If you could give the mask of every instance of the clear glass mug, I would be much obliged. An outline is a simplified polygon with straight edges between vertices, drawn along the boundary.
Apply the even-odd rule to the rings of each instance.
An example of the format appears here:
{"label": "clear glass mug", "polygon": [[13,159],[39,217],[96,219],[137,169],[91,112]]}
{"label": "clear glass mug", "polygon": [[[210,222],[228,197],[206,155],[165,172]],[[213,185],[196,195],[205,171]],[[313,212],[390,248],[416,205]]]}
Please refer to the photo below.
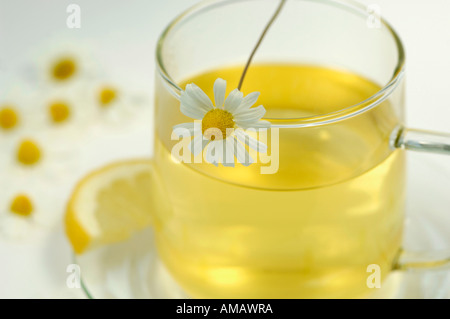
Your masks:
{"label": "clear glass mug", "polygon": [[[399,37],[388,23],[367,11],[364,6],[346,0],[288,0],[280,15],[268,33],[253,62],[253,66],[268,62],[329,66],[350,71],[379,85],[380,89],[371,96],[352,105],[335,105],[325,113],[320,107],[311,106],[306,114],[284,116],[268,107],[265,118],[279,134],[279,166],[276,173],[261,175],[261,165],[237,166],[233,168],[216,167],[210,164],[189,164],[174,162],[171,151],[178,140],[172,139],[172,127],[192,120],[181,114],[179,97],[186,80],[197,74],[231,65],[244,66],[255,43],[279,3],[272,0],[215,0],[201,3],[176,18],[163,33],[158,43],[155,112],[155,161],[158,184],[161,190],[161,207],[155,213],[154,225],[158,254],[181,287],[192,297],[215,298],[309,298],[362,297],[370,293],[367,283],[369,265],[377,265],[383,281],[392,269],[441,266],[448,262],[450,252],[408,253],[402,250],[405,194],[405,149],[450,154],[450,135],[409,129],[404,126],[404,93],[405,53]],[[236,88],[238,78],[223,74],[216,75],[227,80],[229,90]],[[212,80],[201,88],[212,98]],[[245,94],[259,89],[244,84],[243,90]],[[308,97],[320,103],[322,96]],[[265,92],[261,91],[261,102]]]}

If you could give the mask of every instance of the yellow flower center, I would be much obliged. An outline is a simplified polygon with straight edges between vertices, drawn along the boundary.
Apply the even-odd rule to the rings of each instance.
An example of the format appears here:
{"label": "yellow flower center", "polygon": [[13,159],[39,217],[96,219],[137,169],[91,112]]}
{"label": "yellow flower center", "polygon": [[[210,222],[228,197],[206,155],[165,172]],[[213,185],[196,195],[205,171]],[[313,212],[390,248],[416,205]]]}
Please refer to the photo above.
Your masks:
{"label": "yellow flower center", "polygon": [[18,121],[18,116],[12,107],[6,107],[0,110],[0,127],[5,130],[8,130],[13,128],[17,125]]}
{"label": "yellow flower center", "polygon": [[41,152],[39,148],[36,144],[36,143],[31,140],[24,140],[19,146],[17,153],[17,160],[21,163],[25,165],[31,165],[35,164],[40,160],[41,156]]}
{"label": "yellow flower center", "polygon": [[18,215],[25,216],[30,216],[33,211],[33,205],[30,199],[25,195],[19,195],[14,198],[14,199],[10,207],[11,212],[12,212]]}
{"label": "yellow flower center", "polygon": [[69,58],[65,58],[56,62],[53,66],[51,71],[54,79],[61,81],[69,79],[77,70],[77,66],[74,60],[73,60]]}
{"label": "yellow flower center", "polygon": [[108,106],[111,102],[115,100],[117,94],[115,89],[107,87],[101,90],[99,96],[99,101],[101,106],[104,107]]}
{"label": "yellow flower center", "polygon": [[70,114],[70,109],[68,105],[66,103],[62,102],[54,102],[49,106],[49,110],[51,118],[51,120],[55,123],[61,123],[65,121],[69,118]]}
{"label": "yellow flower center", "polygon": [[227,129],[233,129],[235,125],[232,114],[226,110],[218,109],[213,109],[207,112],[202,120],[202,132],[204,136],[208,139],[212,140],[219,139],[223,139],[227,137]]}

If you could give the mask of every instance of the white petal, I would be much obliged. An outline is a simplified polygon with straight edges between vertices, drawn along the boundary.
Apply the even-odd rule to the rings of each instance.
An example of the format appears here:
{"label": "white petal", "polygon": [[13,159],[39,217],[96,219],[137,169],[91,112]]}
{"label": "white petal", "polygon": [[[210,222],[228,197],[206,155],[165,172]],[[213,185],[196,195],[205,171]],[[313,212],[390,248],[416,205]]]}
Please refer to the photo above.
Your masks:
{"label": "white petal", "polygon": [[182,98],[181,101],[187,106],[192,108],[196,108],[205,112],[209,111],[212,108],[207,107],[205,104],[201,103],[195,99],[192,95],[193,94],[186,93],[185,90],[182,94]]}
{"label": "white petal", "polygon": [[190,98],[192,98],[194,102],[198,104],[198,106],[206,111],[212,110],[213,106],[213,105],[209,97],[205,94],[203,90],[193,83],[186,85],[186,92]]}
{"label": "white petal", "polygon": [[266,153],[267,151],[267,145],[259,141],[246,133],[242,130],[235,130],[235,134],[238,139],[246,144],[253,149],[259,152]]}
{"label": "white petal", "polygon": [[[173,133],[177,135],[178,137],[183,136],[193,135],[194,133],[194,122],[186,122],[188,123],[184,123],[176,125],[173,128]],[[186,132],[189,132],[189,134],[186,134]]]}
{"label": "white petal", "polygon": [[239,123],[244,123],[255,122],[259,120],[264,116],[266,112],[265,108],[261,105],[260,106],[253,108],[251,108],[246,111],[242,112],[238,114],[233,114],[235,122],[238,124]]}
{"label": "white petal", "polygon": [[203,138],[203,137],[200,133],[199,135],[195,135],[190,144],[189,147],[190,150],[193,155],[196,156],[202,152],[207,143],[204,143]]}
{"label": "white petal", "polygon": [[248,166],[253,163],[253,160],[249,153],[248,153],[243,145],[236,140],[236,146],[237,148],[236,153],[236,157],[239,163],[240,163],[245,166]]}
{"label": "white petal", "polygon": [[250,107],[254,105],[259,97],[260,93],[258,92],[253,92],[244,97],[239,107],[236,109],[234,114],[238,114],[249,109]]}
{"label": "white petal", "polygon": [[223,108],[224,100],[225,100],[226,88],[226,81],[220,78],[219,78],[215,81],[214,86],[214,90],[215,104],[216,108]]}
{"label": "white petal", "polygon": [[224,109],[229,112],[233,114],[233,113],[240,105],[243,99],[243,93],[241,92],[237,89],[236,89],[231,92],[230,93],[224,103]]}
{"label": "white petal", "polygon": [[180,111],[185,115],[191,118],[200,120],[203,119],[203,118],[206,113],[206,111],[200,107],[194,102],[193,101],[186,92],[182,92],[180,100],[181,104],[180,105]]}

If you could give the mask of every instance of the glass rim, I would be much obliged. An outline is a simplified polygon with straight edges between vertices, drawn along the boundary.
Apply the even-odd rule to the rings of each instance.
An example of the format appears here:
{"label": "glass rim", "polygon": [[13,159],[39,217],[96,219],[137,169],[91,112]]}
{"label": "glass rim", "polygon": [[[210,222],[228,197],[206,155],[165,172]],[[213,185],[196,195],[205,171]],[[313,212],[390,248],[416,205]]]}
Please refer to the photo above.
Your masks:
{"label": "glass rim", "polygon": [[[405,52],[403,44],[399,36],[392,26],[382,17],[380,17],[380,23],[391,35],[395,43],[398,54],[398,61],[390,80],[378,91],[368,98],[360,102],[329,113],[297,118],[274,118],[264,117],[263,119],[269,121],[272,127],[287,128],[306,127],[324,125],[344,120],[366,112],[375,107],[387,99],[400,83],[404,75],[405,69]],[[243,0],[205,0],[184,11],[169,23],[160,36],[157,42],[156,55],[156,60],[157,72],[162,76],[163,80],[170,90],[178,99],[182,91],[166,70],[163,60],[162,51],[165,41],[171,30],[184,21],[206,9],[222,5],[230,4]],[[366,6],[358,2],[351,0],[297,0],[295,1],[316,2],[320,2],[327,5],[340,7],[344,9],[350,10],[354,13],[358,13],[365,18],[369,17]],[[245,0],[248,1],[256,1],[254,0]]]}

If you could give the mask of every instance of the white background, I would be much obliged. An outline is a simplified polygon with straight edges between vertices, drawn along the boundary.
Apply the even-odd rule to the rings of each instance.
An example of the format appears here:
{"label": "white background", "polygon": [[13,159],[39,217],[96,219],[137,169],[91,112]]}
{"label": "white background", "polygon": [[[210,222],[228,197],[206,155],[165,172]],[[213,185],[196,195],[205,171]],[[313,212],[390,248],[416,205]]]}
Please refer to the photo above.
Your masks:
{"label": "white background", "polygon": [[[81,0],[77,1],[31,0],[0,0],[0,84],[6,84],[21,72],[21,66],[36,50],[56,41],[82,39],[101,56],[111,76],[126,79],[129,85],[147,92],[151,100],[153,87],[155,43],[162,30],[176,15],[197,2],[193,0]],[[450,26],[450,0],[363,0],[365,4],[379,4],[382,14],[394,27],[403,39],[407,54],[407,122],[410,127],[450,132]],[[80,290],[66,288],[66,268],[70,261],[70,248],[63,234],[61,218],[49,228],[33,230],[29,237],[20,241],[0,240],[0,298],[59,298],[84,297]],[[114,149],[114,144],[110,144],[108,159],[125,157],[146,156],[150,154],[151,128],[144,125],[152,119],[146,119],[128,133],[128,137],[137,136],[127,148],[120,150]],[[71,3],[79,4],[81,8],[82,29],[66,29],[66,6]],[[105,161],[96,157],[89,162],[92,167]],[[450,162],[441,160],[444,169],[450,170]],[[0,178],[0,191],[8,186]],[[94,150],[97,145],[89,145]],[[67,192],[59,196],[67,197]],[[450,229],[450,224],[443,229]]]}

